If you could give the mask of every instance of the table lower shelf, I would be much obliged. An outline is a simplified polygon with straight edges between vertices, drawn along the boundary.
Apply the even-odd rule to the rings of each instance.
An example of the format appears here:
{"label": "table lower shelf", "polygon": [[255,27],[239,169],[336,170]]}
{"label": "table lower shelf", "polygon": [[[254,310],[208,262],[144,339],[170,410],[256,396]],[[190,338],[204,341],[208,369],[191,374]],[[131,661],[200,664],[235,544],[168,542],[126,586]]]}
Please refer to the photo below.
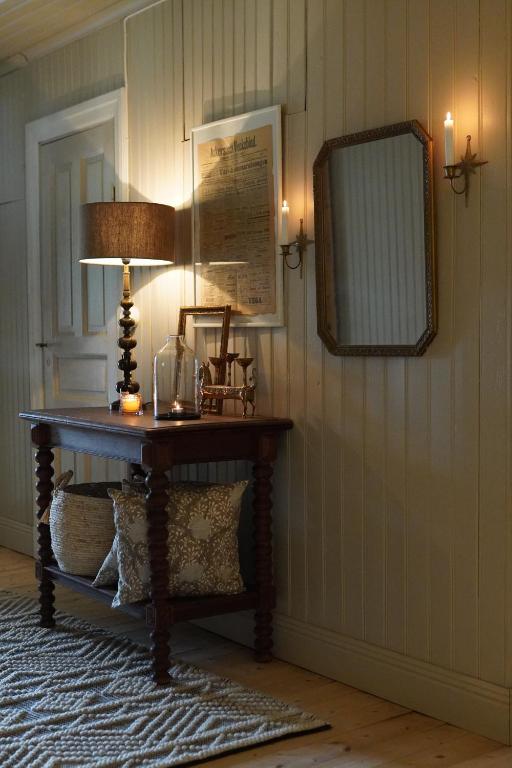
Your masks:
{"label": "table lower shelf", "polygon": [[[255,589],[250,589],[242,593],[231,595],[216,595],[203,597],[169,598],[169,621],[173,623],[244,610],[256,609],[257,605],[257,597]],[[65,573],[55,565],[44,566],[44,571],[55,581],[81,593],[110,605],[116,593],[116,588],[92,586],[92,579]],[[124,605],[119,608],[124,612],[135,617],[143,617],[149,625],[153,625],[152,616],[152,606],[150,601],[146,601]]]}

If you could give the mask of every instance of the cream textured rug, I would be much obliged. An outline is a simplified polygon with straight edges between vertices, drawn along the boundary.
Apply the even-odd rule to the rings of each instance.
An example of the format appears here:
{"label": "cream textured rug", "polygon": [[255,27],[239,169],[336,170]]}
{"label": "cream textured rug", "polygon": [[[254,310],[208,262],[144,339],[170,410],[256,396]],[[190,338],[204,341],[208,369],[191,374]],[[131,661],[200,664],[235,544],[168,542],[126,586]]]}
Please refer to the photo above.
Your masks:
{"label": "cream textured rug", "polygon": [[5,768],[100,768],[167,767],[202,761],[226,752],[325,727],[325,723],[291,706],[182,662],[175,661],[171,669],[173,684],[160,689],[149,680],[149,658],[146,649],[110,635],[75,618],[57,613],[57,629],[42,629],[38,626],[36,601],[0,591],[0,767]]}

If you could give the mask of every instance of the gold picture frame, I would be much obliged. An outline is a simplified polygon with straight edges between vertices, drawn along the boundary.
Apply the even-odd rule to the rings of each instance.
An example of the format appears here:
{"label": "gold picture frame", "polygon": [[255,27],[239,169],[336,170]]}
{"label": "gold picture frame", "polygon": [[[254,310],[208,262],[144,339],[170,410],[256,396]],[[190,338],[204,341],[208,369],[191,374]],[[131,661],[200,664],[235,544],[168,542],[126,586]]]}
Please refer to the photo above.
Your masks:
{"label": "gold picture frame", "polygon": [[[187,317],[222,316],[222,322],[221,339],[219,352],[220,366],[216,371],[215,384],[219,384],[224,385],[226,378],[226,359],[228,347],[231,318],[232,312],[231,305],[204,306],[182,306],[179,311],[178,330],[178,335],[185,336]],[[223,410],[223,400],[217,400],[214,405],[210,405],[209,412],[221,415]]]}

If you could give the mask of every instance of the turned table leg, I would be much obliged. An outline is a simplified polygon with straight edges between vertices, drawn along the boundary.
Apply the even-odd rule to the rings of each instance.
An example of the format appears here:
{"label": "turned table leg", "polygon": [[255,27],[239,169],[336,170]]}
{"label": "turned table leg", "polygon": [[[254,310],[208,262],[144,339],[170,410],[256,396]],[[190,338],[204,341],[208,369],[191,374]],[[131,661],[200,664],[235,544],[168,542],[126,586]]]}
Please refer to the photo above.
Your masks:
{"label": "turned table leg", "polygon": [[[54,583],[43,568],[52,563],[53,557],[49,524],[38,522],[38,552],[39,558],[36,571],[39,580],[40,604],[40,626],[48,628],[54,626]],[[40,519],[51,502],[51,497],[53,486],[52,477],[54,473],[53,464],[54,455],[50,447],[45,444],[48,438],[47,430],[40,425],[32,428],[32,439],[37,448],[35,457],[36,463],[35,473],[37,477],[36,487],[37,491],[37,518]]]}
{"label": "turned table leg", "polygon": [[146,507],[148,526],[148,540],[150,567],[151,593],[152,604],[151,609],[151,647],[153,670],[153,678],[156,683],[161,685],[170,683],[169,666],[170,659],[169,644],[170,633],[169,596],[168,588],[169,580],[168,547],[168,524],[167,509],[168,497],[166,491],[169,483],[164,472],[150,469],[146,476],[147,493],[146,498]]}
{"label": "turned table leg", "polygon": [[253,468],[254,483],[253,496],[255,547],[256,586],[258,597],[258,606],[255,613],[255,652],[256,660],[262,662],[270,661],[272,657],[272,613],[275,601],[273,581],[272,556],[272,521],[271,517],[272,507],[272,484],[271,480],[273,472],[272,463],[275,457],[275,443],[274,438],[261,438],[259,456]]}

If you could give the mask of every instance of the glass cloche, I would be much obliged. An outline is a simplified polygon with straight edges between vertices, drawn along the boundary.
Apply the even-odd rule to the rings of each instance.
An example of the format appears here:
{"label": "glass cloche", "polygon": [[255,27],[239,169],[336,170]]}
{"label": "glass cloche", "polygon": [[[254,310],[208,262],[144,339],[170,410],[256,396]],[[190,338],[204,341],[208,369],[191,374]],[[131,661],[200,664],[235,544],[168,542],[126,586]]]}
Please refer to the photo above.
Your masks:
{"label": "glass cloche", "polygon": [[166,343],[157,353],[154,358],[153,377],[153,393],[154,415],[156,419],[184,420],[200,418],[200,396],[199,363],[191,349],[187,346],[184,335],[172,335],[167,337]]}

